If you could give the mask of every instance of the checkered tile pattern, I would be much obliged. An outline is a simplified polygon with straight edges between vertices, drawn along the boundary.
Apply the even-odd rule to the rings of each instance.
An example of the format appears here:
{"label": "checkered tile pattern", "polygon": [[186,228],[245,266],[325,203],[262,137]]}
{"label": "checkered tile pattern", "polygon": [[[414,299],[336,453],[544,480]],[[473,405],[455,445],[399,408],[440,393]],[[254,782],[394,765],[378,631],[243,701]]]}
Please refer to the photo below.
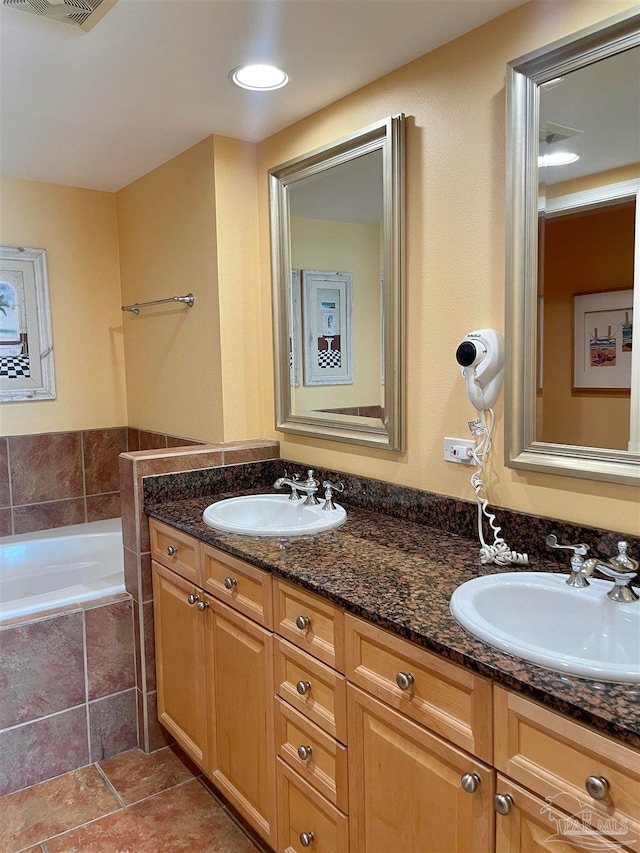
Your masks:
{"label": "checkered tile pattern", "polygon": [[30,377],[29,355],[22,355],[20,356],[8,356],[0,358],[0,378],[7,379],[23,377]]}
{"label": "checkered tile pattern", "polygon": [[317,363],[319,368],[330,368],[341,367],[341,352],[338,350],[318,350],[318,359]]}

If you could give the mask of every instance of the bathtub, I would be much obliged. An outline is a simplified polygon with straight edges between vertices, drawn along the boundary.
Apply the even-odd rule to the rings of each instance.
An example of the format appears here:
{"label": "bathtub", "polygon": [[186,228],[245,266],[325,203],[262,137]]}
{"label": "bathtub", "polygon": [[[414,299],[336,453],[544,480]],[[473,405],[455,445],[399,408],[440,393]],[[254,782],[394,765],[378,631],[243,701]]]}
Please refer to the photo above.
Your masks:
{"label": "bathtub", "polygon": [[0,620],[28,616],[125,592],[121,520],[119,518],[0,538]]}

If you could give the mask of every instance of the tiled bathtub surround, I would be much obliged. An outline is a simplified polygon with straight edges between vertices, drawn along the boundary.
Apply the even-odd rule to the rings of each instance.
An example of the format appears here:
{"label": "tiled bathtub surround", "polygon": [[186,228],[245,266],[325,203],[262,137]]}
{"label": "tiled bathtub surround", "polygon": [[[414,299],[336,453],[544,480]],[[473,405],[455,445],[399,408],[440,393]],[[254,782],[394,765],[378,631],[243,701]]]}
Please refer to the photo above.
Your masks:
{"label": "tiled bathtub surround", "polygon": [[117,456],[126,449],[126,427],[107,429],[0,437],[0,536],[17,534],[120,516],[120,505]]}
{"label": "tiled bathtub surround", "polygon": [[127,450],[132,451],[171,448],[206,444],[206,442],[193,439],[180,437],[170,434],[156,432],[132,427],[127,427]]}
{"label": "tiled bathtub surround", "polygon": [[118,455],[127,450],[143,450],[158,447],[163,448],[198,444],[194,440],[122,426],[113,428],[0,437],[0,536],[23,533],[120,516],[119,472]]}
{"label": "tiled bathtub surround", "polygon": [[157,721],[157,700],[155,674],[153,607],[153,596],[151,580],[151,561],[148,530],[148,520],[143,510],[142,489],[143,478],[168,473],[174,476],[178,472],[193,472],[197,478],[202,469],[216,472],[228,492],[230,482],[253,484],[251,466],[242,463],[278,458],[279,446],[277,441],[257,439],[250,441],[171,448],[125,453],[120,460],[120,473],[126,589],[133,596],[137,670],[136,677],[140,746],[148,752],[162,747],[167,741],[167,735]]}
{"label": "tiled bathtub surround", "polygon": [[137,722],[133,620],[133,602],[127,594],[107,602],[82,609],[67,610],[45,618],[0,626],[0,796],[137,746]]}

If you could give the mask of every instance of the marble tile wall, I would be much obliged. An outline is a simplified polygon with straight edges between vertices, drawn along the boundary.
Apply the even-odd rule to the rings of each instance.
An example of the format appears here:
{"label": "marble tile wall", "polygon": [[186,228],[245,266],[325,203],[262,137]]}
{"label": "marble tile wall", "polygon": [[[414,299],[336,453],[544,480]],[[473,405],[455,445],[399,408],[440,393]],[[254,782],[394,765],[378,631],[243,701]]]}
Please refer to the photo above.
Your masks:
{"label": "marble tile wall", "polygon": [[135,747],[138,743],[135,662],[133,621],[134,607],[130,595],[122,595],[106,603],[81,609],[69,610],[31,621],[5,624],[0,631],[0,796]]}
{"label": "marble tile wall", "polygon": [[120,502],[118,457],[121,452],[199,444],[196,440],[124,426],[112,428],[0,437],[0,537],[120,516]]}
{"label": "marble tile wall", "polygon": [[143,510],[143,481],[146,477],[192,471],[225,469],[229,466],[279,458],[279,444],[276,440],[258,440],[128,452],[120,456],[120,481],[126,587],[133,599],[136,652],[136,672],[139,744],[147,752],[154,751],[169,742],[169,736],[157,720],[157,701],[154,642],[153,599],[148,519]]}

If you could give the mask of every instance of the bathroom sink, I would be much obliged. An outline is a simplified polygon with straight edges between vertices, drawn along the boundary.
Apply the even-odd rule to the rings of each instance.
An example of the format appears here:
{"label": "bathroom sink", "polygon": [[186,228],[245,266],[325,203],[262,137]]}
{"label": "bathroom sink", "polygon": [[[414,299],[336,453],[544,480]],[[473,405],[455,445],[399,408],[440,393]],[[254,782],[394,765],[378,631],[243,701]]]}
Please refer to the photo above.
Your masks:
{"label": "bathroom sink", "polygon": [[303,500],[293,501],[286,495],[265,494],[229,498],[212,504],[206,508],[203,514],[203,521],[211,527],[223,532],[258,538],[291,538],[314,535],[334,529],[344,523],[346,516],[345,509],[336,503],[334,510],[324,510],[322,504],[313,506],[305,505]]}
{"label": "bathroom sink", "polygon": [[567,575],[541,572],[514,572],[478,577],[464,583],[455,590],[451,598],[450,609],[456,620],[473,635],[491,645],[511,654],[560,672],[606,681],[625,682],[640,682],[640,602],[626,603],[613,602],[606,596],[613,582],[591,578],[587,588],[575,589],[566,585]]}

